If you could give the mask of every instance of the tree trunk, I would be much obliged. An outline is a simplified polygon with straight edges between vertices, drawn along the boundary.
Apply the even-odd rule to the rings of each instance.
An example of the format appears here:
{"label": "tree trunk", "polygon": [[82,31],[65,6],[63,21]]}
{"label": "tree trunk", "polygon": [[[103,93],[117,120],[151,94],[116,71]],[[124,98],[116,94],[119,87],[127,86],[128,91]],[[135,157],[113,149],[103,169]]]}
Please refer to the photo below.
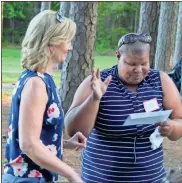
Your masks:
{"label": "tree trunk", "polygon": [[41,3],[41,7],[40,11],[42,11],[50,9],[51,5],[51,2],[46,1],[42,1]]}
{"label": "tree trunk", "polygon": [[[61,2],[60,5],[60,14],[62,14],[62,16],[67,17],[69,17],[70,6],[70,2]],[[63,66],[63,63],[59,63],[58,65],[58,69],[61,70]]]}
{"label": "tree trunk", "polygon": [[34,1],[36,2],[32,2],[34,3],[34,7],[33,12],[34,10],[34,16],[38,14],[40,12],[41,2],[39,1]]}
{"label": "tree trunk", "polygon": [[67,111],[71,104],[74,95],[76,90],[82,81],[89,75],[90,75],[93,68],[94,62],[94,45],[96,34],[96,22],[97,16],[98,2],[71,2],[70,17],[76,24],[77,26],[77,30],[76,35],[73,41],[73,49],[68,55],[68,57],[66,62],[64,62],[63,67],[61,79],[61,83],[59,91],[64,111],[67,112]]}
{"label": "tree trunk", "polygon": [[178,19],[178,23],[176,37],[175,53],[174,60],[174,67],[181,59],[182,61],[182,2],[179,2],[179,8]]}
{"label": "tree trunk", "polygon": [[12,30],[11,33],[11,43],[14,44],[15,44],[14,37],[15,24],[14,21],[15,23],[14,18],[13,16],[10,20],[11,30]]}
{"label": "tree trunk", "polygon": [[4,2],[1,2],[2,10],[1,14],[2,16],[2,20],[1,24],[2,30],[1,28],[2,31],[1,36],[3,40],[3,10]]}
{"label": "tree trunk", "polygon": [[155,57],[155,68],[160,70],[167,71],[168,71],[173,68],[172,67],[174,50],[175,34],[176,21],[177,17],[177,3],[175,2],[161,2],[161,7],[159,21],[158,33],[157,40],[157,45]]}
{"label": "tree trunk", "polygon": [[60,12],[63,16],[68,17],[69,17],[70,6],[70,2],[66,2],[66,0],[64,3],[64,1],[60,3]]}
{"label": "tree trunk", "polygon": [[[137,32],[138,26],[138,24],[140,12],[139,9],[140,11],[139,7],[141,3],[142,2],[137,2],[137,8],[135,12],[134,25],[134,32]],[[140,3],[140,4],[139,5],[139,3]]]}
{"label": "tree trunk", "polygon": [[151,68],[154,68],[155,62],[156,42],[157,43],[158,26],[158,22],[160,10],[160,2],[141,2],[140,13],[139,29],[138,30],[139,33],[148,33],[151,35],[152,39],[150,54],[150,64]]}

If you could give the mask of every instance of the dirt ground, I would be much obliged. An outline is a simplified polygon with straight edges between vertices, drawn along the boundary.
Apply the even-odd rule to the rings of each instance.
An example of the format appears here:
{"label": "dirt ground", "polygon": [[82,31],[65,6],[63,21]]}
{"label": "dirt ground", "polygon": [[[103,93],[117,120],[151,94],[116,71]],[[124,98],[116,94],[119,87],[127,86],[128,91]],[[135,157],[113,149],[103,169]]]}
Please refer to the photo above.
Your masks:
{"label": "dirt ground", "polygon": [[[165,139],[164,142],[164,165],[166,169],[170,168],[178,170],[182,170],[182,139],[181,139],[178,141],[173,142],[168,140],[169,139]],[[5,137],[7,134],[7,123],[9,115],[11,98],[9,93],[7,93],[3,91],[2,94],[2,162],[4,162],[5,161],[4,156],[4,151],[5,141],[6,141]],[[79,173],[80,173],[80,162],[81,152],[77,152],[72,150],[64,150],[64,161],[71,166]],[[62,182],[67,182],[64,180],[62,180]],[[65,136],[65,138],[69,138],[67,137]]]}

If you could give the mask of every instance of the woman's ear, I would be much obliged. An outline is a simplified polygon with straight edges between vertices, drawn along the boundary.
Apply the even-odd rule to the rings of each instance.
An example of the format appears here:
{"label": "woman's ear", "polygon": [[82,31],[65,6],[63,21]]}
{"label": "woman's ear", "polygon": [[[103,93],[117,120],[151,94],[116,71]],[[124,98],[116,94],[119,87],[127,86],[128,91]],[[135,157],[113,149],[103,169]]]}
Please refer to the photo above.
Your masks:
{"label": "woman's ear", "polygon": [[116,51],[116,55],[118,62],[120,58],[120,56],[121,56],[119,51]]}
{"label": "woman's ear", "polygon": [[53,51],[53,47],[52,46],[48,46],[48,50],[50,51],[51,54]]}
{"label": "woman's ear", "polygon": [[51,59],[54,55],[54,47],[49,45],[47,48],[49,53]]}

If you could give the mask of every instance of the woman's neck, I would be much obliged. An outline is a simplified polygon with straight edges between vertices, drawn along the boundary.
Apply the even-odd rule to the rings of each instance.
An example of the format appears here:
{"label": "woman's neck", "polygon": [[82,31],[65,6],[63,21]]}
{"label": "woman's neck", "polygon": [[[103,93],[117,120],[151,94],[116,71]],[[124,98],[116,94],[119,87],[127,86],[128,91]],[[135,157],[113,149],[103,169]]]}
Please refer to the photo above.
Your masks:
{"label": "woman's neck", "polygon": [[57,64],[55,64],[51,62],[49,62],[46,68],[45,72],[51,74],[56,67],[57,69]]}
{"label": "woman's neck", "polygon": [[124,86],[125,84],[125,88],[126,87],[133,92],[136,92],[138,85],[136,84],[130,84],[125,81],[119,74],[118,72],[118,76],[119,80],[123,83]]}
{"label": "woman's neck", "polygon": [[52,64],[48,64],[48,65],[45,71],[46,73],[50,73],[50,75],[53,71],[53,65]]}
{"label": "woman's neck", "polygon": [[42,74],[46,73],[51,74],[52,74],[53,71],[56,67],[57,69],[56,64],[54,65],[49,64],[44,71],[44,73],[41,69],[37,69],[36,71]]}

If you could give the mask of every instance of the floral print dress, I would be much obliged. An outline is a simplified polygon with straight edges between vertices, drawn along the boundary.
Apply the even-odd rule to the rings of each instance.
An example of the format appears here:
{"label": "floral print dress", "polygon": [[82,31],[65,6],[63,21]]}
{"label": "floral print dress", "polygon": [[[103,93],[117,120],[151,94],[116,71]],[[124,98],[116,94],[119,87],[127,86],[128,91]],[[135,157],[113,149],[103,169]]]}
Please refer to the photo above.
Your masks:
{"label": "floral print dress", "polygon": [[40,167],[29,158],[28,158],[24,152],[22,152],[19,146],[18,124],[19,120],[19,110],[21,98],[21,93],[26,82],[32,77],[40,77],[44,81],[47,90],[48,100],[44,114],[43,119],[43,123],[40,138],[41,143],[42,143],[60,159],[62,159],[62,149],[63,143],[62,139],[63,121],[63,116],[64,116],[63,112],[58,95],[57,94],[56,86],[51,75],[47,73],[41,74],[37,72],[29,70],[22,71],[22,73],[16,84],[12,94],[12,101],[9,122],[7,143],[6,144],[5,157],[8,161],[4,166],[4,172],[15,176],[24,178],[33,177],[33,178],[44,177],[46,181],[56,181],[59,177],[54,173]]}

